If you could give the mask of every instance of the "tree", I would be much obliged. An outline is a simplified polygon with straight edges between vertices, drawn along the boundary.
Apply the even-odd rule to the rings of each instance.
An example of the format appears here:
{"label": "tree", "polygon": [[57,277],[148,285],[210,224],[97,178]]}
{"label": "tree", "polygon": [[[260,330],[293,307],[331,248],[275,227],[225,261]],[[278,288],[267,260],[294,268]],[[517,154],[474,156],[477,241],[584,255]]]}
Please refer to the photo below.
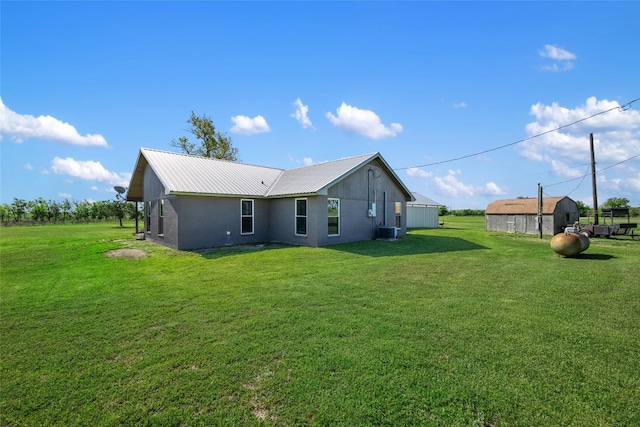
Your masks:
{"label": "tree", "polygon": [[171,141],[171,146],[178,148],[185,154],[232,161],[237,161],[238,148],[232,146],[232,141],[230,137],[226,135],[216,131],[213,123],[210,118],[204,115],[199,118],[192,110],[190,118],[186,121],[192,126],[188,131],[201,143],[197,146],[186,137],[180,137]]}
{"label": "tree", "polygon": [[36,221],[40,221],[42,222],[47,218],[49,209],[47,202],[41,197],[33,201],[29,201],[27,204],[33,220]]}
{"label": "tree", "polygon": [[60,207],[63,215],[63,221],[66,221],[67,217],[67,215],[71,212],[72,208],[71,203],[68,199],[66,199],[61,203]]}
{"label": "tree", "polygon": [[14,220],[18,222],[21,221],[22,217],[27,213],[27,202],[23,199],[19,199],[15,198],[11,204],[11,211],[14,217]]}
{"label": "tree", "polygon": [[611,197],[613,198],[608,198],[602,206],[602,207],[607,208],[628,208],[629,206],[629,200],[625,198]]}
{"label": "tree", "polygon": [[585,217],[588,215],[590,208],[586,204],[579,200],[575,202],[578,208],[580,217]]}
{"label": "tree", "polygon": [[4,203],[5,204],[0,205],[0,220],[3,222],[8,221],[11,215],[11,208],[8,204]]}

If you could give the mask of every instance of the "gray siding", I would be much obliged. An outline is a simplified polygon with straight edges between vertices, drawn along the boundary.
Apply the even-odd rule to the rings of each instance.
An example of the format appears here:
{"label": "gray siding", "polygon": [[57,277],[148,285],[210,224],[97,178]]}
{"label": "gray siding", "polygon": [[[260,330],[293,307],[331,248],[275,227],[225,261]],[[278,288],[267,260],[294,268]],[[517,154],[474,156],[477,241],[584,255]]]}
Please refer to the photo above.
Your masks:
{"label": "gray siding", "polygon": [[[175,210],[176,197],[167,197],[163,186],[160,181],[151,168],[147,166],[144,173],[144,198],[145,220],[145,238],[152,241],[174,248],[178,248],[178,239],[177,218]],[[164,200],[163,234],[159,234],[159,224],[160,200]],[[147,204],[150,200],[151,204],[151,219],[149,229],[146,228]]]}
{"label": "gray siding", "polygon": [[[323,198],[322,209],[322,217],[323,224],[319,224],[322,230],[320,241],[321,246],[333,244],[368,240],[376,238],[378,227],[384,225],[385,215],[384,193],[386,192],[386,225],[395,227],[395,202],[402,202],[401,228],[397,231],[399,236],[406,234],[406,207],[407,195],[381,167],[376,160],[359,169],[335,185],[328,189],[328,196]],[[328,197],[341,199],[341,210],[340,214],[341,228],[340,236],[327,236],[327,201]],[[370,204],[376,202],[376,217],[368,217]]]}
{"label": "gray siding", "polygon": [[[407,207],[408,195],[384,169],[378,161],[374,161],[358,169],[327,190],[327,195],[312,195],[305,197],[293,197],[262,199],[249,199],[254,201],[254,234],[241,236],[241,197],[194,196],[188,195],[166,195],[164,187],[151,168],[147,166],[144,173],[144,201],[152,201],[151,228],[145,234],[147,239],[179,250],[190,250],[236,244],[274,241],[314,247],[373,239],[377,237],[378,226],[384,225],[386,208],[386,225],[395,227],[395,203],[400,201],[402,208],[402,222],[397,235],[406,235]],[[340,198],[340,236],[328,236],[327,198]],[[295,198],[307,198],[307,235],[298,237],[295,233]],[[158,202],[164,198],[164,234],[158,235]],[[372,218],[367,215],[372,202],[376,202],[376,216]],[[384,200],[385,191],[387,203],[385,207]]]}
{"label": "gray siding", "polygon": [[188,250],[211,247],[222,246],[229,244],[244,244],[269,241],[269,204],[267,200],[261,199],[247,199],[254,201],[254,234],[241,235],[241,198],[190,196],[179,196],[179,207],[178,212],[180,241],[177,249]]}

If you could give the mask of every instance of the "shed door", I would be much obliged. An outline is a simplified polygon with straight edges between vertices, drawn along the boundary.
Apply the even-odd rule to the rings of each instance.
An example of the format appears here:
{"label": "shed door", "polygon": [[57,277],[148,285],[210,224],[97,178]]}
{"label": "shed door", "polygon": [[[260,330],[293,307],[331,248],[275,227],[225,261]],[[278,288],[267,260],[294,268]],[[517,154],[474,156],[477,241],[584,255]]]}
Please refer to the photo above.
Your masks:
{"label": "shed door", "polygon": [[511,233],[515,233],[516,231],[516,219],[515,215],[509,215],[507,216],[506,225],[506,232]]}

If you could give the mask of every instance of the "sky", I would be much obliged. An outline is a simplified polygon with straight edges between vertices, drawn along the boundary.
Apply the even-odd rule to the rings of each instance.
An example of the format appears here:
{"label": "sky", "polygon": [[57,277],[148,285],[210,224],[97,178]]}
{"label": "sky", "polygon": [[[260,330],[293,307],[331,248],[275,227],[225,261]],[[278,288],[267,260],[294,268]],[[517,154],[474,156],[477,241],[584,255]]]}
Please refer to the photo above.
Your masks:
{"label": "sky", "polygon": [[378,151],[408,188],[453,209],[484,209],[493,200],[537,196],[539,183],[545,196],[567,196],[593,206],[589,137],[593,133],[598,204],[612,197],[627,198],[632,206],[640,206],[640,2],[408,2],[211,2],[125,1],[103,2],[16,2],[0,1],[0,203],[23,200],[95,201],[116,199],[115,186],[128,187],[140,147],[176,151],[170,141],[188,134],[190,113],[211,118],[218,131],[230,136],[242,163],[288,169]]}

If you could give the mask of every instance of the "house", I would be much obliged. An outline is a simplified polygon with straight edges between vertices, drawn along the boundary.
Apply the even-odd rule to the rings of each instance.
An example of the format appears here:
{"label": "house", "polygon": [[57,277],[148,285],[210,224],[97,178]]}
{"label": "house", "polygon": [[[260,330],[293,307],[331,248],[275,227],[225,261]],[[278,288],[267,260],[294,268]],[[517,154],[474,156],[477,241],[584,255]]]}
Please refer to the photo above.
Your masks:
{"label": "house", "polygon": [[437,228],[439,224],[439,207],[443,205],[419,193],[413,192],[414,201],[407,202],[407,228]]}
{"label": "house", "polygon": [[[514,233],[533,234],[539,234],[537,219],[538,213],[538,198],[521,198],[508,200],[497,200],[488,205],[485,212],[486,218],[485,230],[490,231],[497,231]],[[542,199],[542,234],[554,235],[563,231],[565,227],[579,220],[579,210],[576,202],[568,197],[547,197]]]}
{"label": "house", "polygon": [[261,242],[279,242],[316,247],[406,234],[406,203],[413,200],[412,194],[379,153],[368,154],[286,170],[141,148],[137,158],[127,194],[127,201],[144,202],[144,231],[146,239],[177,249],[184,250]]}

